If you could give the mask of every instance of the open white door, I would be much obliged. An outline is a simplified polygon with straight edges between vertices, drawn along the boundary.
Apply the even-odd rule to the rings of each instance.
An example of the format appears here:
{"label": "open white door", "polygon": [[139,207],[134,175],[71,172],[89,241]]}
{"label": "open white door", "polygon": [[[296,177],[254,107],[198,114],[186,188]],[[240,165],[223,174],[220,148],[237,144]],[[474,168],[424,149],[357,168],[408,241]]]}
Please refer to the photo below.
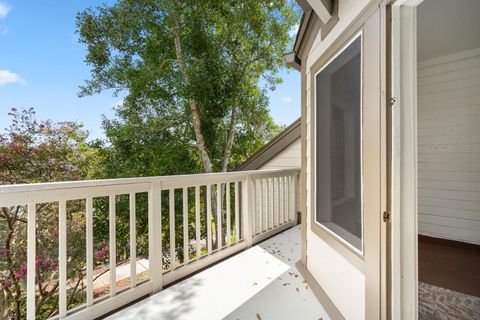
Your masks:
{"label": "open white door", "polygon": [[[387,319],[387,236],[388,210],[387,204],[388,162],[388,119],[386,91],[386,18],[387,10],[384,6],[366,14],[355,29],[349,30],[338,41],[328,57],[321,58],[311,69],[312,105],[312,152],[312,207],[310,225],[312,234],[321,240],[308,241],[307,264],[311,270],[316,270],[315,264],[321,263],[322,256],[330,255],[332,259],[323,263],[332,264],[317,272],[317,280],[327,295],[346,319]],[[312,252],[317,247],[319,252]],[[335,273],[341,269],[342,274]]]}

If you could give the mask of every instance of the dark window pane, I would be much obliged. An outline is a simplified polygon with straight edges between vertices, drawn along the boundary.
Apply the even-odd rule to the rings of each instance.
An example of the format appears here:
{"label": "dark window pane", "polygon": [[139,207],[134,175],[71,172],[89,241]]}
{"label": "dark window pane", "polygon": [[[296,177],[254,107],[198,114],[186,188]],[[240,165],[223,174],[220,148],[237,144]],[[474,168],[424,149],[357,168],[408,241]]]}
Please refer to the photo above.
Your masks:
{"label": "dark window pane", "polygon": [[358,249],[362,249],[361,167],[361,37],[358,37],[341,53],[316,75],[316,162],[317,205],[316,216],[316,221],[324,226]]}

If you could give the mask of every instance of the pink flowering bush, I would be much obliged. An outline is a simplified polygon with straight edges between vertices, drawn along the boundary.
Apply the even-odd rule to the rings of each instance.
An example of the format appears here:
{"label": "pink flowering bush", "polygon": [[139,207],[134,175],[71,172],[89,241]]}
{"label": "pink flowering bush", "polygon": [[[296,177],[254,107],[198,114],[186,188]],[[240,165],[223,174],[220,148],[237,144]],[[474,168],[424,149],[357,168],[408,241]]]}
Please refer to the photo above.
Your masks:
{"label": "pink flowering bush", "polygon": [[[40,122],[36,121],[33,109],[19,110],[13,108],[9,114],[11,118],[11,125],[4,133],[0,133],[0,184],[12,184],[75,180],[89,178],[94,174],[92,163],[95,162],[96,153],[86,143],[87,133],[82,130],[82,126],[74,122],[65,122],[55,123],[49,120]],[[27,270],[26,234],[27,214],[25,206],[0,207],[0,301],[0,319],[21,319],[25,317],[25,293]],[[37,254],[35,262],[36,267],[37,315],[41,318],[48,318],[58,313],[58,203],[37,204],[37,233],[36,240]],[[67,277],[71,288],[67,302],[70,306],[75,305],[78,294],[82,290],[85,264],[85,246],[77,244],[85,242],[85,201],[67,201]]]}
{"label": "pink flowering bush", "polygon": [[98,251],[97,251],[95,256],[96,256],[97,261],[101,262],[107,260],[108,256],[108,244],[106,243],[102,243],[99,247]]}

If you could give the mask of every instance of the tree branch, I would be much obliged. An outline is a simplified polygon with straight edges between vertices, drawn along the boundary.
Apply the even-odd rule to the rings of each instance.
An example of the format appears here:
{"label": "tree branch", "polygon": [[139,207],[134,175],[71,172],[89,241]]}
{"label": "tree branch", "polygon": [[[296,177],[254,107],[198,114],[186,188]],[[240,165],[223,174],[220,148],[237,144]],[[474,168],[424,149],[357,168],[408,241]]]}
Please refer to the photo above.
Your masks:
{"label": "tree branch", "polygon": [[226,172],[228,167],[228,164],[230,159],[235,135],[235,131],[237,120],[237,107],[234,105],[232,108],[230,123],[228,131],[226,144],[221,168],[222,172]]}

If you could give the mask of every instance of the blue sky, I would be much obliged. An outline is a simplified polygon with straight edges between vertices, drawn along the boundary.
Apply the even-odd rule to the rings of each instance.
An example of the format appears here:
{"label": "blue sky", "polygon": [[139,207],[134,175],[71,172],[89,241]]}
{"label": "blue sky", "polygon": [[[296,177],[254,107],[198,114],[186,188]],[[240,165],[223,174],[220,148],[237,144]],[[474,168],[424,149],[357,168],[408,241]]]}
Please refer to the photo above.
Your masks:
{"label": "blue sky", "polygon": [[[78,1],[38,1],[26,0],[22,1],[0,0],[0,132],[9,125],[8,111],[13,107],[34,107],[39,119],[72,120],[82,122],[90,133],[91,138],[100,138],[104,136],[101,126],[102,113],[110,119],[114,114],[112,108],[122,99],[112,96],[111,92],[84,98],[77,98],[78,88],[89,76],[89,67],[84,63],[85,47],[78,43],[75,31],[75,16],[77,12],[91,6],[114,2],[102,0]],[[270,113],[277,124],[288,125],[300,116],[300,75],[297,71],[284,71],[278,75],[285,80],[270,96]]]}

